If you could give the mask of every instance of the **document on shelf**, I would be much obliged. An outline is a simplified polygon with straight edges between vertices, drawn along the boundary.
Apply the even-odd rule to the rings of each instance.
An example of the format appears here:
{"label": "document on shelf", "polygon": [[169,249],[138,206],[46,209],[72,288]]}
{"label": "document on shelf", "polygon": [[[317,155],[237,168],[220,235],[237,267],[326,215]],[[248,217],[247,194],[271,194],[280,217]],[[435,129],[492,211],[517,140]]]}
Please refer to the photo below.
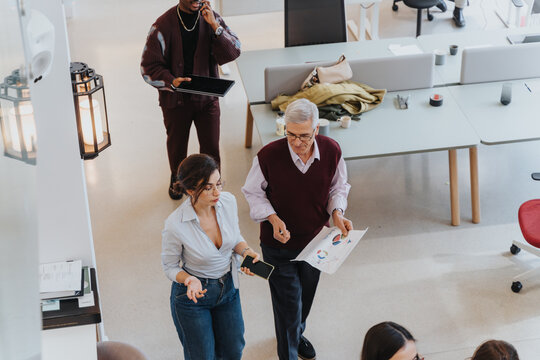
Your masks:
{"label": "document on shelf", "polygon": [[95,306],[94,299],[94,295],[91,289],[91,280],[92,282],[90,268],[86,266],[83,269],[84,282],[83,287],[83,296],[78,297],[78,302],[79,308]]}
{"label": "document on shelf", "polygon": [[40,281],[40,293],[46,293],[66,291],[81,291],[82,265],[82,260],[75,260],[73,261],[69,261],[41,264],[39,265]]}
{"label": "document on shelf", "polygon": [[319,233],[303,250],[293,261],[305,261],[314,267],[325,273],[331,274],[335,273],[364,235],[368,229],[362,230],[350,230],[347,237],[343,237],[339,228],[335,227],[324,227]]}

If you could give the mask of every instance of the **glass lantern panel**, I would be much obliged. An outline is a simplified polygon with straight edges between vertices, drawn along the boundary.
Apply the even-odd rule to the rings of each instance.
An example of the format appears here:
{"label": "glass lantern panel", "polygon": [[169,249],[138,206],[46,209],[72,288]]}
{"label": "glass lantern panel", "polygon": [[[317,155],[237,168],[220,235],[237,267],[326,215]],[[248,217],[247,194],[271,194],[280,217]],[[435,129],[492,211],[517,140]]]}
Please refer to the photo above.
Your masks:
{"label": "glass lantern panel", "polygon": [[98,144],[103,142],[103,132],[100,108],[101,108],[99,101],[95,99],[95,94],[91,95],[87,95],[78,97],[81,123],[81,127],[83,138],[83,142],[87,145],[94,146],[94,128],[95,130],[95,138]]}
{"label": "glass lantern panel", "polygon": [[98,150],[105,146],[109,144],[109,140],[108,136],[109,132],[107,121],[106,107],[103,88],[92,94],[92,98],[94,106],[94,113],[96,128],[96,134],[98,137]]}
{"label": "glass lantern panel", "polygon": [[2,127],[5,151],[13,155],[20,155],[24,149],[27,153],[36,152],[36,128],[32,104],[30,101],[24,101],[15,104],[2,98],[0,105],[1,105]]}

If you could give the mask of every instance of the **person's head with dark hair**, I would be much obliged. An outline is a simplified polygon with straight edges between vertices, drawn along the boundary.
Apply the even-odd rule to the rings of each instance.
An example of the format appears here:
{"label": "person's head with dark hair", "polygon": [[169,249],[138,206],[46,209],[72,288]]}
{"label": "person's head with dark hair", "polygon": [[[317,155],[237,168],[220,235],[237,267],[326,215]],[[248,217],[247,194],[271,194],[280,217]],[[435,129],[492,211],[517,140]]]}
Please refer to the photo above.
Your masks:
{"label": "person's head with dark hair", "polygon": [[[193,154],[184,159],[179,166],[177,174],[177,182],[174,183],[174,190],[181,193],[190,195],[195,205],[203,193],[211,195],[217,190],[218,191],[217,198],[219,198],[219,193],[222,187],[221,178],[219,171],[219,167],[216,161],[208,155],[204,154]],[[214,201],[215,196],[211,197],[210,201]]]}
{"label": "person's head with dark hair", "polygon": [[473,355],[471,360],[519,360],[519,357],[517,351],[512,344],[501,340],[489,340],[480,345],[476,350]]}
{"label": "person's head with dark hair", "polygon": [[419,360],[423,359],[418,355],[414,338],[410,332],[402,326],[393,322],[387,321],[375,325],[369,329],[365,336],[361,356],[361,360]]}

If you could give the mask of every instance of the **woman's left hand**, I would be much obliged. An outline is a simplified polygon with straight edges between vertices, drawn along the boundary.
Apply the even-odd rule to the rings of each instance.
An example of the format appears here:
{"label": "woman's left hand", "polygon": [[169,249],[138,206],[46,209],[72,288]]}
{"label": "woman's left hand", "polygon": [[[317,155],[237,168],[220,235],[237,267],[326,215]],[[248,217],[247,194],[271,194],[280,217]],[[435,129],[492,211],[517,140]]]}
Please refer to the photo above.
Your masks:
{"label": "woman's left hand", "polygon": [[205,21],[212,26],[214,23],[215,25],[215,29],[213,28],[214,32],[219,26],[219,25],[216,20],[214,14],[213,10],[211,9],[210,4],[208,0],[204,0],[206,1],[202,1],[202,5],[200,9],[200,12]]}
{"label": "woman's left hand", "polygon": [[[260,256],[257,252],[252,251],[254,250],[248,249],[244,254],[244,256],[250,255],[253,259],[253,263],[259,262]],[[252,276],[255,274],[251,272],[249,268],[245,267],[240,267],[241,271],[246,274]]]}

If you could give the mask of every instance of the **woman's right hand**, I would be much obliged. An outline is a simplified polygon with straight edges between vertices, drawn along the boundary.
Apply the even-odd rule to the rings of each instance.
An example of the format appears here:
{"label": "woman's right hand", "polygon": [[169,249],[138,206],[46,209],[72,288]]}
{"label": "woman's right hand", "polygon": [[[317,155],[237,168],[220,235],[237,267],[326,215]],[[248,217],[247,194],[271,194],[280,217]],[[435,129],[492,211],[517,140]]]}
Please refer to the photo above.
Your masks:
{"label": "woman's right hand", "polygon": [[189,277],[185,279],[184,284],[187,288],[187,294],[186,292],[187,297],[195,303],[197,303],[197,299],[203,297],[204,297],[204,295],[207,291],[207,289],[202,290],[202,285],[199,279],[194,276],[189,276]]}

